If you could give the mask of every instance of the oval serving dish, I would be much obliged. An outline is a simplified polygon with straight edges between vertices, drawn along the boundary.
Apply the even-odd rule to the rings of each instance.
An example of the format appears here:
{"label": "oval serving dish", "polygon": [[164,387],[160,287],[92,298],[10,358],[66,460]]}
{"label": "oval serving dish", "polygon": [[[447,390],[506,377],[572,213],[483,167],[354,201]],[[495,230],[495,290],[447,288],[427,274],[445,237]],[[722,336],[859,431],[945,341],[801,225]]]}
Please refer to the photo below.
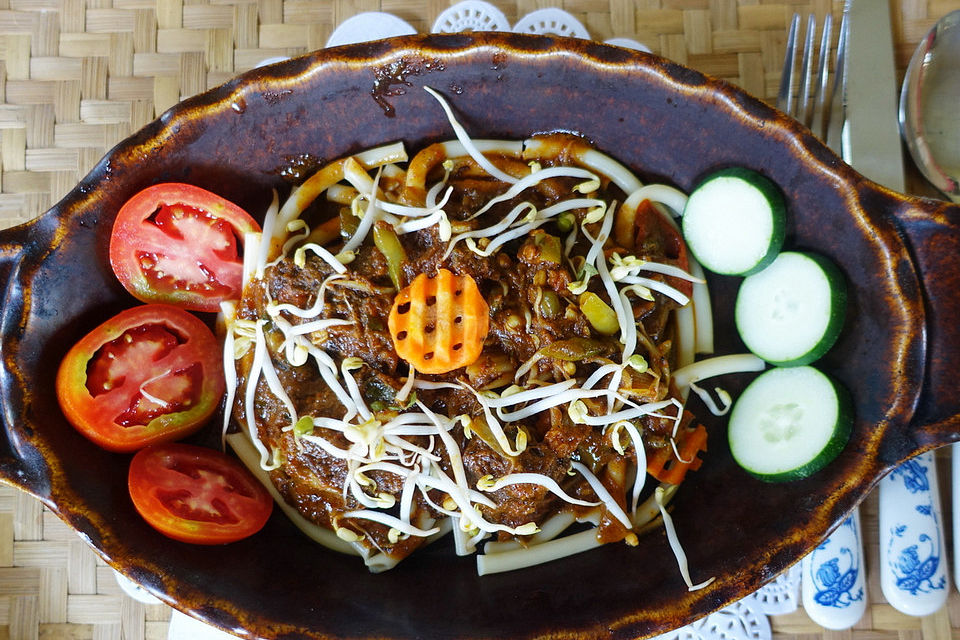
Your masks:
{"label": "oval serving dish", "polygon": [[[960,438],[960,396],[951,375],[960,365],[960,334],[950,320],[959,316],[960,206],[902,197],[862,178],[794,122],[742,91],[657,57],[580,40],[488,34],[410,37],[327,50],[252,72],[209,92],[187,100],[112,150],[64,200],[39,219],[0,234],[0,279],[6,285],[1,315],[3,429],[0,439],[0,476],[36,496],[79,532],[108,563],[176,608],[245,637],[312,638],[637,638],[676,628],[753,592],[815,547],[894,465],[915,454]],[[696,582],[715,576],[708,588],[688,593],[661,530],[644,536],[636,549],[619,544],[521,571],[478,578],[473,557],[457,558],[448,544],[434,544],[390,572],[372,576],[359,560],[319,548],[276,511],[264,530],[245,541],[220,547],[196,547],[165,539],[139,519],[125,491],[129,456],[108,453],[85,440],[67,424],[57,406],[53,382],[59,360],[73,343],[105,318],[135,303],[113,277],[106,254],[111,226],[119,205],[148,184],[184,181],[218,192],[253,212],[264,212],[273,189],[289,190],[285,173],[398,139],[413,149],[454,135],[425,84],[447,96],[461,122],[474,137],[521,139],[537,131],[575,131],[646,178],[669,182],[687,191],[707,171],[736,164],[761,171],[784,189],[789,209],[788,246],[819,251],[838,263],[849,284],[848,320],[839,341],[820,365],[850,387],[857,417],[850,443],[837,460],[807,480],[773,486],[754,480],[735,465],[726,447],[725,424],[691,401],[690,407],[712,432],[704,465],[686,480],[671,507]],[[712,278],[718,353],[743,352],[732,322],[736,279]],[[746,376],[719,380],[736,395]]]}

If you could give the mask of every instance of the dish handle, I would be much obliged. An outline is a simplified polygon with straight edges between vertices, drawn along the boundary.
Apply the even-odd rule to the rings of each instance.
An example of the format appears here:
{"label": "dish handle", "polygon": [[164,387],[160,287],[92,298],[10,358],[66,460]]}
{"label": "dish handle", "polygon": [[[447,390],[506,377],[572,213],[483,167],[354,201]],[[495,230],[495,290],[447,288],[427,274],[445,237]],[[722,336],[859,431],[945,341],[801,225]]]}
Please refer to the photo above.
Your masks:
{"label": "dish handle", "polygon": [[22,331],[16,319],[23,317],[19,312],[24,306],[24,293],[22,287],[18,286],[19,272],[29,246],[34,222],[17,227],[0,230],[0,320],[0,356],[4,357],[0,371],[0,385],[3,389],[2,419],[4,424],[0,430],[0,480],[37,495],[41,490],[42,479],[29,471],[33,468],[27,459],[33,455],[25,450],[33,447],[24,447],[17,441],[16,428],[21,419],[19,401],[11,398],[10,388],[15,385],[16,372],[11,366],[11,345],[15,345]]}
{"label": "dish handle", "polygon": [[900,228],[909,246],[918,273],[926,307],[926,362],[922,390],[914,415],[911,428],[918,450],[925,450],[960,440],[960,206],[933,199],[910,198],[903,200],[893,214],[900,221]]}

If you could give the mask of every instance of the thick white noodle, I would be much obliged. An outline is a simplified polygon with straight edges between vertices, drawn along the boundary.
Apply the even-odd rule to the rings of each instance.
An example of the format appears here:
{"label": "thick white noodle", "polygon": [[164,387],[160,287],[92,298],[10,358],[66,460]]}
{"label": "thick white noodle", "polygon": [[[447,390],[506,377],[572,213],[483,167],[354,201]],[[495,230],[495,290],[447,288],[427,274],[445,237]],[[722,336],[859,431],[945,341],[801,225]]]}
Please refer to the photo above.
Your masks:
{"label": "thick white noodle", "polygon": [[[488,153],[508,156],[516,158],[521,157],[523,141],[491,139],[477,139],[472,141],[475,148],[482,153]],[[451,140],[440,143],[447,158],[463,157],[469,155],[465,147],[461,141],[457,140]]]}
{"label": "thick white noodle", "polygon": [[267,262],[270,258],[270,252],[275,243],[279,246],[282,235],[286,233],[286,224],[279,231],[277,221],[279,210],[279,201],[277,192],[274,190],[271,204],[264,217],[261,237],[255,252],[256,257],[255,272],[255,277],[259,279],[263,277]]}
{"label": "thick white noodle", "polygon": [[[293,189],[278,213],[275,229],[284,230],[291,221],[299,217],[302,213],[313,201],[317,197],[331,186],[339,181],[317,184],[316,177],[323,172],[323,168],[304,183]],[[398,142],[367,150],[352,156],[363,168],[368,170],[394,162],[405,162],[408,158],[406,150],[402,142]]]}
{"label": "thick white noodle", "polygon": [[678,367],[683,367],[691,364],[695,361],[697,328],[694,310],[692,305],[686,305],[675,310],[676,332],[676,362]]}
{"label": "thick white noodle", "polygon": [[[379,553],[365,558],[365,563],[371,573],[380,573],[394,568],[401,560],[383,553]],[[425,545],[430,544],[450,532],[451,528],[451,524],[450,519],[443,519],[436,526],[437,532],[427,538]]]}
{"label": "thick white noodle", "polygon": [[[643,185],[626,166],[600,151],[585,146],[575,151],[575,158],[582,164],[592,169],[599,174],[605,176],[615,183],[625,194],[631,194]],[[524,157],[539,157],[547,144],[544,139],[534,138],[524,141]]]}
{"label": "thick white noodle", "polygon": [[750,353],[717,356],[696,362],[677,369],[673,372],[673,380],[679,388],[686,387],[701,380],[725,374],[762,371],[766,366],[766,362],[760,358]]}
{"label": "thick white noodle", "polygon": [[672,210],[675,216],[681,215],[686,205],[688,197],[685,193],[673,187],[662,184],[647,184],[630,193],[623,205],[633,210],[637,208],[643,200],[649,200],[653,202],[662,204]]}
{"label": "thick white noodle", "polygon": [[[243,256],[242,271],[242,281],[244,289],[250,283],[256,271],[256,263],[259,250],[257,251],[246,251]],[[258,232],[248,232],[244,234],[244,245],[248,247],[259,247],[262,240],[262,233]]]}
{"label": "thick white noodle", "polygon": [[595,530],[589,529],[578,533],[558,538],[524,549],[520,549],[489,554],[482,554],[477,556],[477,571],[479,575],[486,575],[519,569],[541,564],[597,548],[602,545],[597,539]]}
{"label": "thick white noodle", "polygon": [[690,272],[701,281],[693,283],[693,293],[692,297],[693,303],[694,322],[696,329],[696,342],[695,349],[697,353],[710,354],[714,353],[714,329],[712,307],[709,291],[701,264],[690,254],[688,257]]}
{"label": "thick white noodle", "polygon": [[270,479],[269,473],[263,470],[259,463],[259,454],[244,433],[234,433],[226,435],[226,440],[241,461],[254,475],[269,492],[276,503],[298,528],[312,539],[333,550],[350,555],[361,555],[356,547],[339,538],[333,531],[310,522],[294,507],[288,504],[279,493]]}
{"label": "thick white noodle", "polygon": [[557,537],[577,521],[574,515],[571,511],[562,511],[547,519],[542,526],[540,531],[526,540],[524,545],[515,540],[495,541],[489,541],[484,546],[484,553],[493,554],[522,549],[544,543]]}
{"label": "thick white noodle", "polygon": [[235,338],[233,330],[233,324],[236,312],[236,304],[232,301],[224,301],[220,303],[221,310],[218,315],[216,326],[222,326],[224,330],[224,338],[222,352],[226,396],[224,405],[225,409],[222,422],[221,444],[224,444],[226,435],[231,421],[233,403],[235,399],[238,379],[235,360]]}
{"label": "thick white noodle", "polygon": [[359,194],[357,190],[351,186],[340,184],[339,183],[330,186],[326,191],[326,199],[331,202],[342,205],[350,205]]}

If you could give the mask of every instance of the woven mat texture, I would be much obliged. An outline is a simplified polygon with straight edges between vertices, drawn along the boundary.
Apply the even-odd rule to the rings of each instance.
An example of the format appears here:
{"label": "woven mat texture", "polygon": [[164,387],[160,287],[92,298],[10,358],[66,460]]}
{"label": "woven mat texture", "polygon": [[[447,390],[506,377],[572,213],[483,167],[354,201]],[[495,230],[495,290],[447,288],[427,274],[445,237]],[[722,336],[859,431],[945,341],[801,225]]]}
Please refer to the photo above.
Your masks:
{"label": "woven mat texture", "polygon": [[[137,130],[179,100],[219,84],[271,56],[299,54],[322,47],[337,24],[362,11],[385,11],[399,16],[423,33],[429,31],[440,12],[452,2],[435,0],[0,0],[0,227],[8,227],[38,216],[65,195],[113,145]],[[32,498],[0,485],[0,639],[166,639],[170,608],[138,603],[121,593],[109,568],[61,521]],[[772,103],[778,86],[787,25],[793,12],[839,15],[843,2],[828,0],[494,0],[512,23],[533,10],[557,5],[580,19],[594,38],[631,37],[648,45],[654,52],[731,81]],[[853,631],[829,632],[812,623],[802,610],[772,619],[775,640],[857,639],[938,640],[960,639],[960,595],[954,590],[947,607],[926,619],[904,616],[885,603],[879,587],[876,502],[872,496],[862,511],[867,542],[869,610]],[[901,78],[914,46],[938,17],[960,7],[960,0],[892,0],[897,63]]]}

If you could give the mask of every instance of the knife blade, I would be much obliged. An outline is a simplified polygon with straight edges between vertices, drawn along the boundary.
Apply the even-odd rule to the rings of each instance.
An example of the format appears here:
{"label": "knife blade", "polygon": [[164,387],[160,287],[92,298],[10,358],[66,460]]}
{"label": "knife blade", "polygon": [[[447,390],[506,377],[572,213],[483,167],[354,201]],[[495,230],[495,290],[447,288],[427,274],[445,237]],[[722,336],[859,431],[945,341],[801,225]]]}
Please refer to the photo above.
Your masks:
{"label": "knife blade", "polygon": [[899,129],[898,108],[890,10],[889,2],[874,0],[847,0],[846,9],[847,18],[846,55],[844,74],[844,125],[842,146],[845,160],[867,178],[898,192],[905,191],[904,167]]}
{"label": "knife blade", "polygon": [[[898,115],[898,95],[894,62],[889,2],[874,0],[847,0],[846,8],[848,26],[844,75],[845,118],[842,141],[844,159],[865,177],[898,192],[905,192],[905,176]],[[904,463],[879,482],[879,518],[881,590],[889,603],[903,613],[917,616],[930,614],[941,608],[947,599],[945,538],[937,485],[935,457],[928,453]]]}

